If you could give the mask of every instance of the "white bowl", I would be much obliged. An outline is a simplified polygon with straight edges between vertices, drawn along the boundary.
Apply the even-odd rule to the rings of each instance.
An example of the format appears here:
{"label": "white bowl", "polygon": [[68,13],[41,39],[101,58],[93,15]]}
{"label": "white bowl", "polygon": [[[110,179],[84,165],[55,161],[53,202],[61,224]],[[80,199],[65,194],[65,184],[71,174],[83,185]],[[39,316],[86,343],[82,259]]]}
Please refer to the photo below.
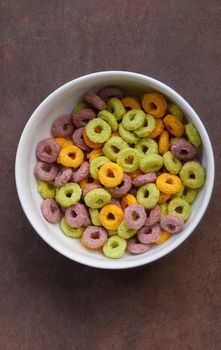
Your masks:
{"label": "white bowl", "polygon": [[[60,87],[47,97],[38,107],[31,116],[26,125],[21,136],[17,151],[15,172],[17,189],[19,198],[24,211],[31,224],[38,234],[53,248],[65,256],[77,262],[98,268],[115,269],[130,268],[143,265],[151,262],[162,257],[176,248],[192,233],[202,218],[204,214],[210,199],[212,191],[214,179],[214,159],[211,144],[207,133],[199,117],[189,104],[176,92],[166,85],[150,77],[135,73],[122,71],[105,71],[91,74],[75,79]],[[189,121],[194,123],[198,130],[203,141],[202,158],[202,163],[206,170],[206,181],[204,186],[199,192],[196,200],[192,205],[191,215],[182,232],[173,236],[163,244],[154,246],[144,254],[138,255],[130,255],[126,253],[121,259],[114,260],[108,259],[100,252],[92,252],[84,248],[78,239],[67,238],[61,231],[58,225],[54,225],[47,222],[43,217],[40,210],[41,199],[37,189],[36,180],[33,171],[36,160],[35,151],[37,143],[42,139],[50,136],[50,129],[53,121],[60,113],[70,113],[74,105],[80,100],[83,93],[90,89],[95,91],[107,85],[118,85],[124,88],[128,92],[132,91],[145,92],[149,90],[157,90],[166,96],[168,100],[180,106]]]}

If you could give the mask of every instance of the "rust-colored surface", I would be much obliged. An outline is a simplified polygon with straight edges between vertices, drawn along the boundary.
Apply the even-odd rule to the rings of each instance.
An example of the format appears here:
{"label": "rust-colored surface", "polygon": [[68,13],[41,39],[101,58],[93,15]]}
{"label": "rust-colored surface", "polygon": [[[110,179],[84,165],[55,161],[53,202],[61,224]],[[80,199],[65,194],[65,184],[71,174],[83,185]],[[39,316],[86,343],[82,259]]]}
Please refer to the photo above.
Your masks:
{"label": "rust-colored surface", "polygon": [[[220,130],[220,47],[221,9],[219,1],[147,0],[77,1],[59,0],[36,1],[32,0],[2,1],[1,2],[1,119],[0,140],[1,164],[0,179],[1,189],[0,304],[0,348],[4,350],[66,350],[70,349],[123,350],[219,350],[221,345],[221,239],[220,202],[221,198],[220,181],[221,161]],[[151,265],[128,271],[103,271],[85,267],[70,261],[49,248],[33,230],[23,213],[17,198],[14,181],[14,161],[16,148],[21,132],[31,113],[48,94],[60,85],[78,76],[91,72],[114,69],[137,71],[157,78],[174,88],[189,101],[198,113],[207,128],[214,147],[217,173],[213,197],[204,218],[192,236],[172,254]]]}

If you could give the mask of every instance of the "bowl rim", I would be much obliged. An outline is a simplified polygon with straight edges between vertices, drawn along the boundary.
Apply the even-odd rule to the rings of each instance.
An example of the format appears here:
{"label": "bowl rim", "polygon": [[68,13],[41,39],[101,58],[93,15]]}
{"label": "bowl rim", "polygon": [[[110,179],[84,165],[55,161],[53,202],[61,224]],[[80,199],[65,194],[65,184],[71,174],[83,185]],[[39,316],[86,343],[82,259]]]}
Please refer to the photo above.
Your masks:
{"label": "bowl rim", "polygon": [[[20,203],[27,218],[34,229],[47,244],[60,253],[71,260],[82,264],[88,266],[105,269],[123,269],[132,268],[145,265],[161,258],[174,250],[185,241],[196,228],[203,216],[207,208],[213,191],[215,168],[213,151],[209,136],[200,118],[188,102],[177,92],[166,84],[156,79],[146,75],[134,72],[115,70],[117,71],[103,71],[87,74],[76,78],[62,85],[55,90],[44,99],[33,112],[26,124],[21,134],[16,153],[15,164],[15,182]],[[37,223],[29,212],[27,207],[25,205],[24,192],[21,185],[20,180],[22,154],[22,150],[24,146],[25,140],[32,122],[36,117],[36,115],[40,114],[46,105],[64,90],[90,78],[92,79],[102,77],[107,79],[114,76],[117,78],[124,77],[137,78],[148,84],[153,84],[156,90],[161,90],[166,91],[182,104],[197,121],[200,126],[204,142],[207,146],[207,151],[210,155],[209,159],[208,159],[210,172],[209,173],[210,180],[208,183],[204,201],[200,207],[200,211],[196,218],[194,218],[190,229],[186,230],[185,234],[179,236],[179,239],[174,240],[171,244],[164,246],[160,251],[150,255],[143,255],[143,259],[127,260],[123,260],[119,259],[114,261],[110,259],[102,260],[91,258],[78,254],[76,258],[63,248],[51,239],[39,229]]]}

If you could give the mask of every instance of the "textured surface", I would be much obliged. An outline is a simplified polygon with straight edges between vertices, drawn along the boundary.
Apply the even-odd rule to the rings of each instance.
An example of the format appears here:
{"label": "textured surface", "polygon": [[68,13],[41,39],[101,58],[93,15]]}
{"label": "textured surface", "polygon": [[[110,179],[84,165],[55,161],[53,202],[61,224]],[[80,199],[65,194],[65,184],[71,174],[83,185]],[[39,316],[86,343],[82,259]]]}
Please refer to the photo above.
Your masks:
{"label": "textured surface", "polygon": [[[1,0],[1,66],[1,118],[0,141],[1,162],[0,181],[1,190],[0,303],[0,347],[5,350],[20,349],[25,350],[110,349],[189,350],[219,350],[221,342],[221,277],[220,268],[221,226],[219,205],[221,201],[220,179],[221,163],[219,155],[221,151],[220,138],[220,90],[221,54],[220,49],[221,7],[219,1],[187,0],[126,0],[81,0],[75,1],[63,0]],[[207,128],[214,147],[217,173],[213,197],[203,220],[191,237],[172,254],[151,265],[138,269],[123,271],[103,271],[85,267],[68,260],[54,251],[43,242],[33,230],[24,215],[17,198],[14,182],[14,161],[16,148],[21,132],[31,113],[48,94],[60,85],[78,76],[91,72],[114,69],[137,71],[157,78],[174,88],[189,101],[198,113]]]}

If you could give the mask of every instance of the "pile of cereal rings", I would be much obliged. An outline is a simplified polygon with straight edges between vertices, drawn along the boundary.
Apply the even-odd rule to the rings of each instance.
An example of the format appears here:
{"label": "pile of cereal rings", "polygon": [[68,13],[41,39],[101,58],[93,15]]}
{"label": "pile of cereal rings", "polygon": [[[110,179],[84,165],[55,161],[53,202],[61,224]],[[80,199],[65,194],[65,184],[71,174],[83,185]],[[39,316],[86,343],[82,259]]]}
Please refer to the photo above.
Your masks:
{"label": "pile of cereal rings", "polygon": [[201,139],[195,125],[187,122],[180,108],[174,104],[167,101],[163,95],[157,92],[144,93],[142,97],[126,96],[121,88],[116,86],[106,86],[96,93],[86,92],[83,97],[83,101],[76,106],[70,114],[59,115],[53,123],[51,129],[52,136],[39,142],[36,149],[37,163],[34,170],[38,183],[38,190],[43,199],[41,210],[45,219],[51,223],[60,223],[61,230],[68,237],[79,238],[83,246],[91,250],[101,250],[107,258],[115,259],[122,257],[126,250],[132,254],[140,254],[146,252],[152,245],[164,243],[169,237],[182,231],[191,213],[191,204],[195,199],[198,191],[205,181],[205,173],[198,156]]}

